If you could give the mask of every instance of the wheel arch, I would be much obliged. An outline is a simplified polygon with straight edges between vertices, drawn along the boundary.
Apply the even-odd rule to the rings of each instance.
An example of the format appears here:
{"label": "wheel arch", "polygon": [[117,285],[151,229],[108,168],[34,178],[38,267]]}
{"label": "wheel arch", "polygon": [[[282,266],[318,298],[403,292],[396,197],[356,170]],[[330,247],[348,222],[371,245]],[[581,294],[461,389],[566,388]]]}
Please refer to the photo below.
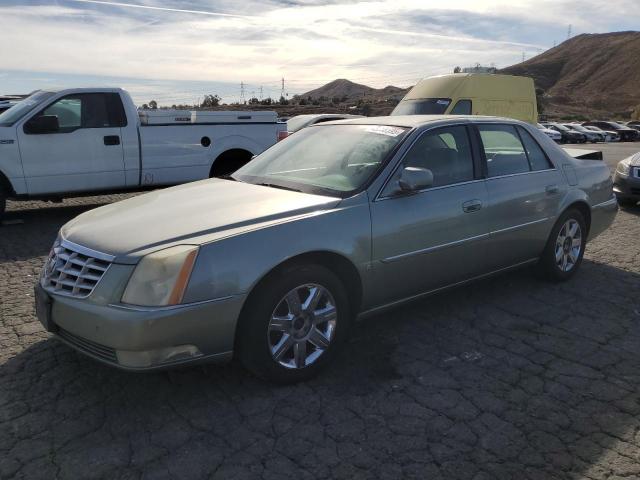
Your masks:
{"label": "wheel arch", "polygon": [[350,303],[351,313],[354,316],[360,310],[363,296],[363,286],[361,276],[357,268],[348,258],[341,254],[331,251],[318,250],[302,253],[289,258],[283,261],[272,268],[254,283],[242,307],[236,327],[236,331],[234,343],[237,343],[238,334],[246,309],[250,308],[252,301],[252,297],[259,291],[261,286],[278,276],[284,274],[287,270],[296,266],[312,264],[322,266],[327,268],[339,278],[345,287],[350,298],[355,299]]}
{"label": "wheel arch", "polygon": [[210,178],[217,177],[232,173],[250,161],[254,154],[253,152],[244,147],[234,147],[226,150],[219,154],[213,161],[210,167],[209,176]]}
{"label": "wheel arch", "polygon": [[1,171],[0,172],[0,188],[8,194],[8,196],[15,196],[16,194],[15,190],[12,184],[7,176]]}
{"label": "wheel arch", "polygon": [[585,237],[589,235],[591,224],[591,208],[587,202],[583,200],[576,200],[568,205],[563,211],[563,213],[571,209],[575,209],[579,211],[583,215],[586,225],[587,231]]}

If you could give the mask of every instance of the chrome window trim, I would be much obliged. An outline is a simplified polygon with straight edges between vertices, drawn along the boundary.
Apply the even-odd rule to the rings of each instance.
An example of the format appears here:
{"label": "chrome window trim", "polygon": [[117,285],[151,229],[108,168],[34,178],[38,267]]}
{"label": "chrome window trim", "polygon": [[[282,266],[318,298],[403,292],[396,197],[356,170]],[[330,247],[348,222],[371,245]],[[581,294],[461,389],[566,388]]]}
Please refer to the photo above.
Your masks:
{"label": "chrome window trim", "polygon": [[86,256],[96,258],[96,259],[108,262],[113,263],[116,257],[112,255],[88,248],[70,241],[66,239],[62,238],[61,241],[61,246],[66,247],[79,253]]}
{"label": "chrome window trim", "polygon": [[[440,124],[431,126],[418,133],[416,137],[407,147],[398,160],[390,173],[387,177],[373,200],[374,202],[391,199],[401,198],[397,196],[382,195],[392,178],[400,167],[402,161],[417,142],[425,135],[432,131],[441,128],[454,127],[461,126],[466,127],[473,125],[470,121],[466,120],[464,121],[457,121],[450,123]],[[476,179],[461,182],[437,187],[429,187],[429,188],[414,192],[411,194],[416,194],[437,189],[446,188],[486,180],[484,179]],[[472,147],[472,140],[467,132],[470,146]],[[474,164],[473,154],[472,154],[471,160]],[[474,175],[476,174],[474,165]]]}
{"label": "chrome window trim", "polygon": [[487,179],[476,179],[474,180],[468,181],[447,185],[440,186],[436,187],[431,187],[416,191],[409,194],[396,196],[385,196],[381,198],[374,200],[376,202],[398,199],[399,198],[404,198],[415,195],[427,192],[435,191],[472,184],[476,183],[485,182]]}
{"label": "chrome window trim", "polygon": [[523,172],[511,174],[496,176],[490,176],[485,179],[488,181],[496,179],[506,178],[525,175],[542,173],[545,172],[558,171],[558,169],[556,168],[550,168],[552,169],[537,170],[533,171]]}

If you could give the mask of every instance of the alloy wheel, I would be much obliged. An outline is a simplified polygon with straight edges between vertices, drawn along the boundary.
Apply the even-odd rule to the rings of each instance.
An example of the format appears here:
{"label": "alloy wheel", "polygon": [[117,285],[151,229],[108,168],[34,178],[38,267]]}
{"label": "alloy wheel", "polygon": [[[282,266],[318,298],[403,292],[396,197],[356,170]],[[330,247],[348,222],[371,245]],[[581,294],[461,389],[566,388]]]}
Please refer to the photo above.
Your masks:
{"label": "alloy wheel", "polygon": [[580,257],[583,244],[580,224],[574,219],[571,218],[567,220],[559,231],[555,246],[555,259],[557,267],[564,272],[569,272],[574,268]]}
{"label": "alloy wheel", "polygon": [[316,284],[307,284],[296,287],[286,294],[278,303],[271,316],[267,334],[270,350],[273,360],[286,368],[299,369],[307,367],[315,363],[327,350],[334,339],[338,315],[336,303],[330,292],[323,286]]}

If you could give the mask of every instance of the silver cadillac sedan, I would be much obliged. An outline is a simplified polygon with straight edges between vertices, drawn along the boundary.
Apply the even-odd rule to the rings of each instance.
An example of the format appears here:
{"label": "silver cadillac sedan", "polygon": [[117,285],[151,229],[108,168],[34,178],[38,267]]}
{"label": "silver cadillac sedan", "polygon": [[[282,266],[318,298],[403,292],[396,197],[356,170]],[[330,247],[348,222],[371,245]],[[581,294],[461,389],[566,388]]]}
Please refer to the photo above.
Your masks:
{"label": "silver cadillac sedan", "polygon": [[227,179],[211,179],[150,193],[84,213],[62,227],[36,287],[36,310],[41,323],[63,342],[97,360],[128,370],[149,370],[193,363],[229,360],[235,355],[250,371],[269,380],[286,383],[309,379],[332,360],[347,336],[352,322],[390,307],[516,267],[533,264],[552,281],[568,280],[579,269],[587,242],[611,225],[618,209],[608,168],[600,161],[572,159],[534,126],[512,120],[486,117],[398,116],[331,122],[301,130],[263,153]]}

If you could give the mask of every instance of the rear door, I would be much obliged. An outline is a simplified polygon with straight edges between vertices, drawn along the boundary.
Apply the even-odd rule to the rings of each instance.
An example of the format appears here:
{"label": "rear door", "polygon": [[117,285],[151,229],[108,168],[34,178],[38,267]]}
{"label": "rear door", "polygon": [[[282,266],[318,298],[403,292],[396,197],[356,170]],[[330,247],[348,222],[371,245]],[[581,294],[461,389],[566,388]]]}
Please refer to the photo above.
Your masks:
{"label": "rear door", "polygon": [[511,124],[479,124],[477,127],[486,164],[487,187],[489,199],[488,210],[489,237],[487,254],[490,270],[494,270],[507,267],[539,257],[546,243],[551,227],[554,223],[557,204],[567,187],[560,173],[554,166],[536,140],[525,128]]}
{"label": "rear door", "polygon": [[[374,280],[378,305],[385,304],[452,284],[478,275],[483,269],[483,247],[487,234],[487,190],[479,168],[479,163],[474,162],[473,149],[468,126],[454,125],[425,132],[409,149],[390,178],[381,195],[371,203]],[[399,194],[397,187],[399,177],[404,167],[417,167],[430,169],[434,176],[434,186],[411,194]]]}
{"label": "rear door", "polygon": [[58,132],[38,134],[26,132],[23,124],[18,127],[18,137],[24,171],[28,190],[30,195],[84,191],[103,190],[125,186],[125,177],[123,148],[121,138],[121,129],[127,125],[126,117],[120,96],[116,93],[92,93],[72,94],[56,100],[30,119],[43,115],[56,115],[60,128]]}

